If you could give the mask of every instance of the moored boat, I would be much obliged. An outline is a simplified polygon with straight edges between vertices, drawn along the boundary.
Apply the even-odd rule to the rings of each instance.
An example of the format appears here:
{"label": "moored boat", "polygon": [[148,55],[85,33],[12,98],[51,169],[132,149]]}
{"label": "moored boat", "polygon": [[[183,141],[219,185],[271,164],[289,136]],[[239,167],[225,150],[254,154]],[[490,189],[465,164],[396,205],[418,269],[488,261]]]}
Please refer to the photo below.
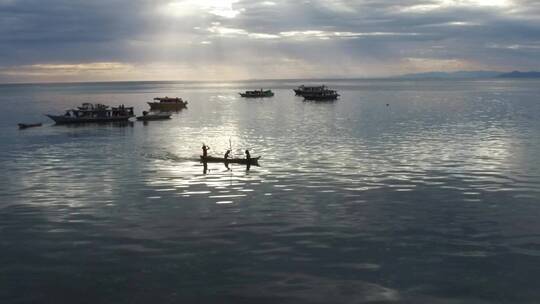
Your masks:
{"label": "moored boat", "polygon": [[241,97],[250,98],[257,98],[270,97],[274,96],[274,93],[270,90],[265,90],[262,89],[258,90],[246,91],[243,93],[239,93]]}
{"label": "moored boat", "polygon": [[327,88],[325,85],[313,86],[308,86],[302,85],[295,89],[294,90],[295,94],[299,96],[303,96],[306,94],[308,94],[320,92],[328,89]]}
{"label": "moored boat", "polygon": [[141,116],[136,117],[137,120],[142,121],[161,120],[163,120],[170,119],[172,114],[169,112],[157,112],[153,113],[151,112],[143,111],[143,115]]}
{"label": "moored boat", "polygon": [[340,95],[334,90],[322,90],[324,91],[310,93],[308,94],[304,94],[303,96],[306,100],[321,101],[336,100]]}
{"label": "moored boat", "polygon": [[37,123],[29,124],[23,123],[19,123],[18,125],[19,129],[23,129],[35,127],[39,127],[42,126],[42,123]]}
{"label": "moored boat", "polygon": [[94,123],[128,121],[130,117],[134,117],[133,111],[133,107],[126,107],[122,105],[115,107],[111,107],[101,104],[84,103],[82,106],[77,107],[77,109],[70,109],[66,111],[64,115],[46,115],[58,124]]}
{"label": "moored boat", "polygon": [[200,157],[200,161],[204,163],[212,162],[215,163],[227,163],[248,164],[258,164],[258,160],[260,159],[260,156],[252,158],[246,159],[248,158],[226,158],[228,159],[217,157],[207,156],[205,157],[201,155]]}
{"label": "moored boat", "polygon": [[148,102],[149,106],[152,111],[179,111],[187,107],[188,102],[183,100],[182,98],[174,97],[175,98],[169,97],[156,97],[153,102]]}

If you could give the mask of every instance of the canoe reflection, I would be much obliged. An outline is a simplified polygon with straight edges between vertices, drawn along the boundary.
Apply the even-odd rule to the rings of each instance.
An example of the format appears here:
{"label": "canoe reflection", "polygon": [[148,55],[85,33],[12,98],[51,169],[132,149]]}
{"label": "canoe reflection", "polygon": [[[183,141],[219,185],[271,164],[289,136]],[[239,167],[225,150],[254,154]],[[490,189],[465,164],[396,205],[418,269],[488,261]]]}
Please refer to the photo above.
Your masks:
{"label": "canoe reflection", "polygon": [[[235,164],[235,165],[244,167],[245,165],[245,171],[248,172],[250,171],[252,165],[259,167],[261,166],[258,164],[253,164],[247,163],[249,164]],[[213,169],[209,169],[208,166],[208,162],[202,162],[203,166],[203,174],[205,175],[209,173]],[[223,163],[226,169],[226,171],[232,171],[231,164],[233,163],[224,162],[226,163]]]}

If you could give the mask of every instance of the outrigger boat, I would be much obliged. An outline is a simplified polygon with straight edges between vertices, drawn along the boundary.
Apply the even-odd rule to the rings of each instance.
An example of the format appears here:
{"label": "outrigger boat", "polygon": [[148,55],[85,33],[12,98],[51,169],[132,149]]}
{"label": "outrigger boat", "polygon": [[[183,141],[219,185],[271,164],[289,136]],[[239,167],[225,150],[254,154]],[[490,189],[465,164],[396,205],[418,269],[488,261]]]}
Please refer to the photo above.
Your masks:
{"label": "outrigger boat", "polygon": [[39,127],[42,126],[42,123],[27,124],[23,123],[19,123],[18,125],[19,129],[23,129],[35,127]]}
{"label": "outrigger boat", "polygon": [[230,158],[224,159],[226,158],[215,157],[209,156],[205,157],[201,155],[200,157],[200,161],[204,163],[229,163],[246,164],[257,165],[260,158],[260,156],[252,158],[246,159],[248,158]]}
{"label": "outrigger boat", "polygon": [[143,115],[141,116],[136,117],[137,120],[142,121],[161,120],[163,120],[170,119],[172,114],[169,112],[162,112],[150,113],[146,111],[143,111]]}
{"label": "outrigger boat", "polygon": [[246,91],[243,93],[239,93],[241,97],[250,98],[256,98],[273,97],[274,95],[274,94],[271,90],[267,90],[259,89],[261,90]]}
{"label": "outrigger boat", "polygon": [[156,97],[155,99],[154,97],[154,102],[148,102],[149,105],[151,110],[156,111],[179,111],[187,107],[188,102],[183,100],[182,98],[174,97],[175,98],[169,97]]}
{"label": "outrigger boat", "polygon": [[46,115],[58,124],[72,124],[89,123],[112,122],[128,121],[130,117],[134,117],[133,111],[133,107],[126,107],[123,105],[116,107],[110,107],[106,105],[100,104],[83,103],[83,105],[73,109],[67,110],[64,115]]}

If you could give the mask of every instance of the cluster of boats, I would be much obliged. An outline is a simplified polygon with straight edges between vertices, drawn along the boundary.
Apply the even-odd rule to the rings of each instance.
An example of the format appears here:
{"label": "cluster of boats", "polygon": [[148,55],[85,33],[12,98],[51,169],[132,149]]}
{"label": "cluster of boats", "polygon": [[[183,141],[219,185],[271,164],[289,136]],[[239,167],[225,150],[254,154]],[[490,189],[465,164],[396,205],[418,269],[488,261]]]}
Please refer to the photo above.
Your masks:
{"label": "cluster of boats", "polygon": [[[74,109],[67,110],[64,114],[56,115],[46,115],[57,124],[95,123],[100,122],[118,122],[127,121],[134,116],[134,107],[127,107],[123,105],[113,107],[102,104],[83,103],[82,105]],[[188,102],[178,97],[157,97],[147,104],[151,107],[149,111],[143,111],[141,116],[136,117],[137,120],[142,121],[161,120],[170,119],[173,111],[180,111],[187,107]],[[340,96],[335,89],[333,90],[324,85],[314,86],[308,86],[302,85],[293,90],[297,96],[302,96],[305,100],[324,101],[336,100]],[[261,90],[248,90],[243,93],[239,93],[241,97],[248,98],[256,98],[273,97],[274,93],[270,90],[259,89]],[[18,128],[22,129],[41,126],[41,123],[28,124],[20,123]]]}
{"label": "cluster of boats", "polygon": [[[99,104],[84,103],[75,109],[69,109],[62,115],[46,115],[58,124],[92,123],[101,122],[119,122],[126,121],[135,116],[133,108],[122,105],[115,107]],[[144,121],[170,119],[173,111],[179,111],[187,107],[187,101],[183,101],[181,98],[157,97],[152,102],[148,102],[151,111],[143,111],[142,116],[135,117],[138,121]],[[19,124],[19,128],[25,124]]]}
{"label": "cluster of boats", "polygon": [[[312,86],[308,86],[302,85],[297,88],[293,90],[297,96],[302,96],[305,100],[322,101],[327,101],[336,100],[340,96],[336,90],[329,89],[326,85]],[[259,90],[246,91],[243,93],[239,93],[241,97],[248,98],[258,98],[271,97],[275,94],[270,90],[265,90],[261,89]]]}

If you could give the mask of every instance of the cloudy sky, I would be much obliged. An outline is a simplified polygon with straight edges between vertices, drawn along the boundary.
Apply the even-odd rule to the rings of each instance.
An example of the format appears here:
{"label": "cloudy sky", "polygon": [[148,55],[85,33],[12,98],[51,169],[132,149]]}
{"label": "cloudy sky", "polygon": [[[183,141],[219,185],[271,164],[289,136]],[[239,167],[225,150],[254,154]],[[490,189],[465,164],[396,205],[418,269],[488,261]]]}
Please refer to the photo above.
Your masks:
{"label": "cloudy sky", "polygon": [[272,0],[268,1],[238,0],[0,0],[0,82],[49,81],[164,80],[214,80],[284,78],[356,77],[376,77],[428,71],[540,69],[540,0]]}

